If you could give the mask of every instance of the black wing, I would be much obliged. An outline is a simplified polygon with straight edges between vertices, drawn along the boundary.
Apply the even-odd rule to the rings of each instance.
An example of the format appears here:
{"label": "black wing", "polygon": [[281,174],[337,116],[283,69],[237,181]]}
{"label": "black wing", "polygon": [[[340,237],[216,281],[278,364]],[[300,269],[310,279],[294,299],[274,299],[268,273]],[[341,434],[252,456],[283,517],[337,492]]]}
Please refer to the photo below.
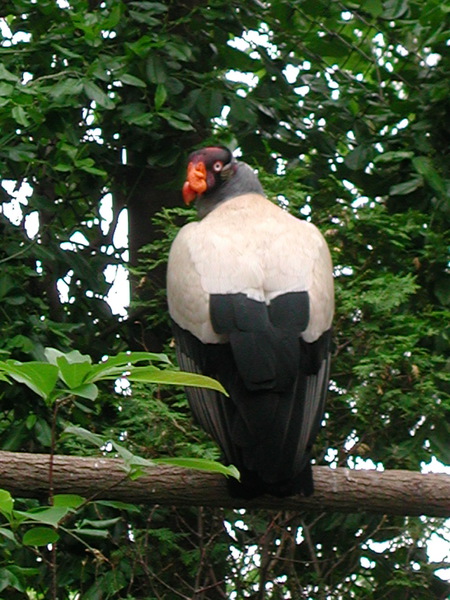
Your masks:
{"label": "black wing", "polygon": [[243,294],[217,295],[210,296],[210,315],[214,331],[228,335],[229,342],[222,344],[204,344],[189,332],[173,323],[179,363],[182,369],[211,376],[219,380],[231,396],[228,398],[217,392],[200,388],[187,388],[186,392],[193,414],[200,425],[214,438],[221,448],[227,463],[235,465],[241,472],[242,483],[238,485],[230,480],[230,491],[234,496],[251,497],[266,493],[283,496],[299,493],[309,495],[314,492],[310,464],[310,451],[322,421],[329,376],[331,330],[327,330],[314,343],[305,343],[300,334],[307,327],[309,316],[308,293],[294,292],[277,297],[270,305],[252,300]]}

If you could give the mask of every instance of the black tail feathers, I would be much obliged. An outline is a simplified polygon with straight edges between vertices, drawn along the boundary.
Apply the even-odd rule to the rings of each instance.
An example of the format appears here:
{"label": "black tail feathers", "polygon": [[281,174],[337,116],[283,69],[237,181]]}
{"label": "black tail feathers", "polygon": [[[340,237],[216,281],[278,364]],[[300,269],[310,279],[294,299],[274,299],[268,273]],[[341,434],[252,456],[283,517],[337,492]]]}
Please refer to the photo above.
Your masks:
{"label": "black tail feathers", "polygon": [[240,469],[241,477],[241,482],[231,477],[227,481],[227,485],[230,495],[235,498],[252,499],[267,494],[280,498],[300,494],[306,497],[311,496],[314,492],[313,478],[311,465],[308,463],[300,473],[291,479],[274,482],[270,482],[264,481],[256,472]]}

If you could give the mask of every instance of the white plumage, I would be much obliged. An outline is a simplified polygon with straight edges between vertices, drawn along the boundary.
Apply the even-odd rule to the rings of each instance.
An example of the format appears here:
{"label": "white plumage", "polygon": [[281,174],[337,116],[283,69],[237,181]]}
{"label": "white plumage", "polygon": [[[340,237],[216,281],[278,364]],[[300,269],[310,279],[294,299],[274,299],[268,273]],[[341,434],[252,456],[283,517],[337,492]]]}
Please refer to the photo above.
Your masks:
{"label": "white plumage", "polygon": [[287,292],[308,291],[311,301],[310,323],[301,336],[308,342],[314,341],[326,330],[330,328],[334,309],[333,294],[333,281],[331,275],[331,258],[324,238],[313,224],[297,219],[262,196],[254,194],[244,194],[222,204],[200,221],[191,223],[182,228],[173,243],[169,257],[167,286],[170,314],[177,324],[191,332],[204,343],[219,343],[225,340],[212,330],[209,317],[209,294],[230,294],[242,292],[250,298],[269,304],[272,299]]}

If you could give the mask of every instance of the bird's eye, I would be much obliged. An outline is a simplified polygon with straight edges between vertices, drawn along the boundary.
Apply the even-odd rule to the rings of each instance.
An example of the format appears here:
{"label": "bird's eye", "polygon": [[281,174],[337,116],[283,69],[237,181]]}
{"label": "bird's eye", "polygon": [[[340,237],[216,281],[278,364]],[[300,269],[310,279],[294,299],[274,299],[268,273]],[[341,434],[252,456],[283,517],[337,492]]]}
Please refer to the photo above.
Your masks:
{"label": "bird's eye", "polygon": [[213,169],[215,172],[219,172],[221,171],[223,167],[223,163],[220,161],[216,161],[213,165]]}

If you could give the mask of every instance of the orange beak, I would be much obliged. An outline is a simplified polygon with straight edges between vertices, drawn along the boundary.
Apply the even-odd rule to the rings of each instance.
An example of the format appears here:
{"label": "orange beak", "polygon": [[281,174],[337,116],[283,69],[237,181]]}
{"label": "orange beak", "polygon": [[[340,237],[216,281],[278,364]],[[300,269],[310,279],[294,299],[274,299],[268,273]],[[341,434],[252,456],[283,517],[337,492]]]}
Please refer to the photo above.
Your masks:
{"label": "orange beak", "polygon": [[184,184],[182,189],[182,193],[185,204],[189,205],[195,199],[197,195],[205,192],[207,188],[206,176],[207,176],[205,164],[201,161],[197,163],[190,162],[187,169],[187,179]]}

